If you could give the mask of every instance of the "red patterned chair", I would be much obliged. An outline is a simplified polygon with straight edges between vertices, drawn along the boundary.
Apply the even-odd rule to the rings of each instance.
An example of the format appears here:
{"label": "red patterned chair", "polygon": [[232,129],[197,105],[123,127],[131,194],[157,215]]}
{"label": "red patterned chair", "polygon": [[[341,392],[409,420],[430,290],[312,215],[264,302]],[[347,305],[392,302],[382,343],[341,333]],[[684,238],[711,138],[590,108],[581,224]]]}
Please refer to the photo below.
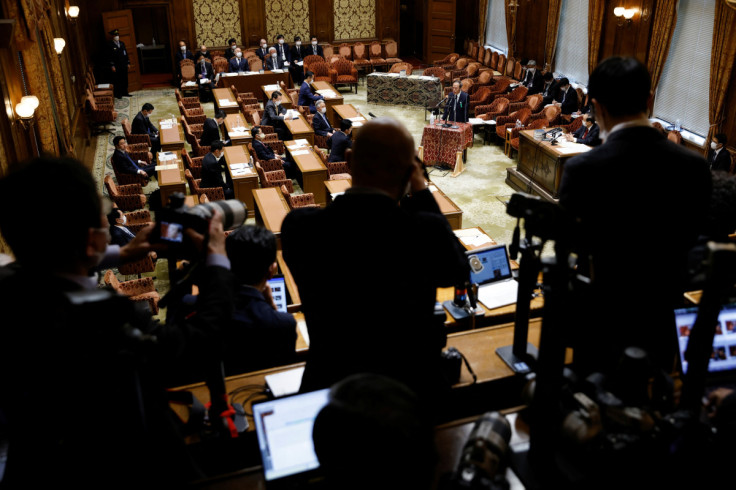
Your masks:
{"label": "red patterned chair", "polygon": [[104,282],[114,289],[119,293],[128,297],[133,301],[139,302],[148,302],[151,311],[154,315],[158,313],[158,303],[160,296],[155,290],[153,279],[149,277],[120,282],[111,270],[107,270],[104,277]]}
{"label": "red patterned chair", "polygon": [[493,77],[489,71],[484,71],[486,72],[481,72],[479,76],[471,79],[474,83],[469,94],[472,95],[483,86],[491,88],[495,81]]}
{"label": "red patterned chair", "polygon": [[424,70],[422,74],[424,76],[433,76],[440,79],[440,81],[444,84],[448,82],[446,78],[446,72],[444,68],[440,67],[429,67]]}
{"label": "red patterned chair", "polygon": [[386,60],[382,54],[382,47],[380,41],[372,41],[369,46],[369,56],[372,68],[374,70],[378,68],[385,68],[389,65]]}
{"label": "red patterned chair", "polygon": [[[148,177],[143,175],[127,173],[120,171],[115,163],[113,158],[110,159],[110,164],[113,170],[116,179],[118,184],[122,186],[136,184],[143,186],[147,185],[149,181]],[[135,158],[134,161],[138,161]]]}
{"label": "red patterned chair", "polygon": [[348,164],[344,161],[338,162],[329,162],[326,152],[322,152],[315,144],[314,149],[315,153],[319,156],[322,162],[328,169],[329,180],[343,180],[352,178]]}
{"label": "red patterned chair", "polygon": [[185,117],[188,124],[204,124],[206,117],[202,108],[193,108],[189,109],[185,108],[182,104],[179,104],[180,111],[181,115]]}
{"label": "red patterned chair", "polygon": [[530,120],[544,119],[548,121],[550,126],[556,125],[560,124],[561,108],[555,105],[551,105],[542,108],[538,113],[533,113]]}
{"label": "red patterned chair", "polygon": [[528,130],[543,129],[549,127],[549,122],[545,119],[538,119],[532,121],[526,126],[522,128],[513,128],[510,137],[510,142],[509,157],[513,156],[513,150],[519,151],[519,131],[524,130]]}
{"label": "red patterned chair", "polygon": [[440,60],[435,60],[431,65],[437,67],[437,66],[441,67],[447,71],[451,69],[456,63],[460,56],[458,53],[450,53],[444,58]]}
{"label": "red patterned chair", "polygon": [[314,71],[310,68],[313,63],[321,62],[325,62],[324,58],[318,55],[309,55],[304,58],[303,62],[303,66],[305,74],[306,74],[306,72],[312,70],[310,71]]}
{"label": "red patterned chair", "polygon": [[396,41],[392,39],[386,41],[384,47],[386,55],[386,62],[390,65],[403,62],[403,60],[398,57],[398,46]]}
{"label": "red patterned chair", "polygon": [[286,185],[281,185],[280,189],[287,203],[291,209],[306,207],[320,207],[314,202],[314,193],[293,194],[293,187],[290,191]]}
{"label": "red patterned chair", "polygon": [[356,95],[358,90],[358,73],[352,62],[346,59],[338,59],[333,63],[332,68],[334,82],[333,83],[336,87],[340,85],[348,85],[351,89],[354,87]]}
{"label": "red patterned chair", "polygon": [[183,94],[193,93],[198,95],[199,91],[194,64],[192,60],[185,59],[180,62],[180,69],[181,83],[179,88]]}
{"label": "red patterned chair", "polygon": [[255,162],[255,167],[260,179],[261,187],[278,187],[285,185],[290,192],[293,192],[293,182],[287,178],[284,170],[265,171],[263,167],[259,162]]}
{"label": "red patterned chair", "polygon": [[353,46],[353,61],[354,65],[359,72],[366,72],[371,70],[372,66],[364,44],[361,42],[356,42]]}
{"label": "red patterned chair", "polygon": [[[519,102],[525,98],[528,91],[528,88],[521,85],[518,85],[512,92],[499,94],[492,90],[493,98],[504,97],[508,99],[510,103]],[[494,85],[494,89],[496,88]]]}
{"label": "red patterned chair", "polygon": [[209,201],[224,200],[225,198],[223,189],[220,187],[203,188],[199,186],[201,179],[195,179],[189,169],[185,169],[185,176],[190,188],[190,192],[197,194],[198,196],[207,195]]}
{"label": "red patterned chair", "polygon": [[475,106],[475,117],[487,120],[494,120],[499,116],[508,114],[509,102],[506,98],[501,97],[496,99],[489,105]]}
{"label": "red patterned chair", "polygon": [[410,63],[404,62],[397,62],[392,65],[388,72],[389,73],[400,73],[404,69],[407,75],[411,75],[413,71],[413,67]]}
{"label": "red patterned chair", "polygon": [[335,83],[335,74],[330,68],[329,64],[324,61],[319,62],[314,62],[310,64],[310,69],[314,74],[314,81],[324,81],[334,85]]}
{"label": "red patterned chair", "polygon": [[104,184],[110,198],[122,211],[134,211],[145,207],[147,201],[146,197],[142,192],[142,188],[140,184],[116,185],[110,175],[104,176]]}
{"label": "red patterned chair", "polygon": [[513,78],[518,81],[522,80],[525,73],[525,70],[522,65],[521,62],[517,60],[514,65],[514,67]]}
{"label": "red patterned chair", "polygon": [[182,104],[186,108],[201,108],[201,104],[198,97],[183,97],[178,89],[174,89],[177,102]]}
{"label": "red patterned chair", "polygon": [[132,233],[136,234],[142,229],[149,225],[153,224],[150,213],[147,209],[123,213],[126,217],[126,226]]}
{"label": "red patterned chair", "polygon": [[347,43],[341,43],[338,48],[338,55],[347,60],[352,60],[353,59],[351,46]]}
{"label": "red patterned chair", "polygon": [[513,112],[528,106],[531,110],[533,115],[541,110],[542,107],[543,97],[541,94],[534,94],[527,97],[523,101],[511,103],[509,107],[509,111]]}
{"label": "red patterned chair", "polygon": [[215,73],[228,72],[229,69],[228,60],[221,56],[217,56],[219,57],[214,57],[212,65]]}
{"label": "red patterned chair", "polygon": [[188,152],[182,152],[183,161],[185,168],[190,171],[194,179],[201,179],[202,162],[204,157],[203,156],[191,158]]}
{"label": "red patterned chair", "polygon": [[504,74],[504,76],[508,77],[513,79],[514,70],[516,61],[513,57],[507,59]]}
{"label": "red patterned chair", "polygon": [[525,126],[530,122],[531,112],[527,107],[518,111],[511,113],[506,116],[500,116],[496,118],[496,135],[501,139],[499,140],[504,141],[507,129],[510,128],[515,127],[517,120],[520,121],[521,125]]}
{"label": "red patterned chair", "polygon": [[490,101],[491,97],[491,91],[490,87],[484,86],[477,90],[476,90],[474,94],[469,97],[469,103],[468,105],[469,113],[474,114],[475,108],[479,106],[488,105]]}
{"label": "red patterned chair", "polygon": [[148,134],[132,134],[129,120],[126,118],[124,118],[121,123],[126,141],[129,144],[146,144],[147,149],[151,147],[150,138]]}
{"label": "red patterned chair", "polygon": [[446,76],[450,82],[454,82],[454,80],[464,78],[467,76],[467,72],[468,58],[459,58],[451,69],[446,71]]}
{"label": "red patterned chair", "polygon": [[114,124],[118,115],[118,112],[114,110],[114,104],[98,104],[96,99],[91,91],[87,88],[87,97],[88,119],[89,123],[93,130],[93,134],[112,133],[112,129],[108,127],[110,124]]}
{"label": "red patterned chair", "polygon": [[120,264],[118,267],[118,271],[125,276],[136,275],[140,277],[141,274],[155,271],[157,254],[154,252],[150,252],[147,256],[142,259],[124,264]]}
{"label": "red patterned chair", "polygon": [[560,128],[566,133],[571,133],[575,131],[581,127],[583,122],[582,117],[578,117],[573,119],[570,123],[565,125],[559,124],[555,126]]}
{"label": "red patterned chair", "polygon": [[495,69],[494,76],[499,77],[503,76],[506,66],[507,62],[507,58],[504,54],[500,54],[498,57],[498,61],[496,66]]}

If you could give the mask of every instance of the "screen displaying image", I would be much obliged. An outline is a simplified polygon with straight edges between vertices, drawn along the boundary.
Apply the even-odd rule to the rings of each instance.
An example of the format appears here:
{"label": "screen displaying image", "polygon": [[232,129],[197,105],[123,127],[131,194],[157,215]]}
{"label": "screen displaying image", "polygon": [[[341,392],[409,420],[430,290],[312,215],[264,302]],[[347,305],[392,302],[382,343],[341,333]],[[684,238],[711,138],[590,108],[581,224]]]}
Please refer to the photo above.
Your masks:
{"label": "screen displaying image", "polygon": [[166,241],[180,243],[183,241],[183,225],[179,223],[175,223],[165,222],[162,221],[160,227],[160,238]]}
{"label": "screen displaying image", "polygon": [[468,255],[468,258],[471,270],[471,282],[477,284],[481,285],[494,280],[504,279],[511,277],[511,271],[506,252],[505,246],[500,246]]}
{"label": "screen displaying image", "polygon": [[286,313],[287,311],[287,299],[285,281],[283,277],[275,277],[268,280],[267,283],[271,290],[271,294],[278,311]]}

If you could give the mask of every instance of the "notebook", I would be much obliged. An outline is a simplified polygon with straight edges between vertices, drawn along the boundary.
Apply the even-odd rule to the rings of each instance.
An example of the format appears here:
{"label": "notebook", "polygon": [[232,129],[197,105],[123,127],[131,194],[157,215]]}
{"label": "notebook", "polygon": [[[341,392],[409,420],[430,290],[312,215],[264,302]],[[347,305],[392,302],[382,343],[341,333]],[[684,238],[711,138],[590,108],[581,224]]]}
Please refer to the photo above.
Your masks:
{"label": "notebook", "polygon": [[509,259],[505,245],[501,244],[487,247],[466,252],[471,270],[470,281],[474,284],[478,284],[478,300],[488,309],[514,304],[517,300],[518,284],[513,278]]}
{"label": "notebook", "polygon": [[[708,366],[708,375],[709,379],[734,378],[736,374],[736,303],[723,306],[719,314],[713,342],[713,349]],[[695,322],[698,311],[697,307],[675,309],[675,317],[676,331],[678,342],[682,373],[687,373],[688,364],[685,358],[690,332]]]}
{"label": "notebook", "polygon": [[259,448],[261,454],[265,479],[268,488],[290,487],[297,482],[307,482],[315,475],[319,465],[312,441],[312,431],[315,420],[321,409],[328,403],[329,389],[316,391],[254,404],[252,408]]}

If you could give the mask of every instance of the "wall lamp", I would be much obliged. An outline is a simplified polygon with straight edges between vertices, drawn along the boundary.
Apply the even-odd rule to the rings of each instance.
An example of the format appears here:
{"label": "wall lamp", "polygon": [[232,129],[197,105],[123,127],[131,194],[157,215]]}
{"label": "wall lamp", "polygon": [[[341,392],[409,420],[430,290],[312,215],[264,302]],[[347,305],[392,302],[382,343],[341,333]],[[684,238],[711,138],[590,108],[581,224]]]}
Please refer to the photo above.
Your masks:
{"label": "wall lamp", "polygon": [[27,130],[33,125],[33,119],[35,111],[39,104],[39,99],[33,95],[22,97],[20,102],[15,107],[15,111],[22,126]]}
{"label": "wall lamp", "polygon": [[62,38],[54,38],[54,46],[56,53],[60,56],[66,44],[65,40]]}
{"label": "wall lamp", "polygon": [[67,10],[67,15],[70,20],[72,23],[76,22],[80,12],[80,8],[77,6],[69,6]]}
{"label": "wall lamp", "polygon": [[632,21],[632,17],[633,18],[637,11],[635,8],[628,9],[621,6],[614,8],[614,14],[617,19],[617,25],[622,26],[625,24],[629,25]]}

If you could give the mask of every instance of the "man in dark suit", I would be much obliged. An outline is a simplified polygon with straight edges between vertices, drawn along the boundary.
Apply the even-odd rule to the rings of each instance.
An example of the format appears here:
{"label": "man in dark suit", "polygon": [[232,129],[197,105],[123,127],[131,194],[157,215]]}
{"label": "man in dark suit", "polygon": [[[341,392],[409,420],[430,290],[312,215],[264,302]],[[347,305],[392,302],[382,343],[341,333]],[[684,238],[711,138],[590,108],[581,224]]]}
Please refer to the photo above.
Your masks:
{"label": "man in dark suit", "polygon": [[191,51],[187,49],[186,43],[183,41],[179,41],[179,49],[176,53],[176,60],[177,66],[180,66],[180,62],[186,59],[192,60],[194,63],[195,59]]}
{"label": "man in dark suit", "polygon": [[269,53],[265,59],[264,69],[270,71],[277,69],[283,69],[284,67],[283,61],[278,55],[277,51],[275,47],[269,47]]}
{"label": "man in dark suit", "polygon": [[276,44],[273,46],[276,50],[279,63],[282,67],[290,65],[291,57],[289,44],[285,43],[285,39],[283,35],[279,34],[276,39]]}
{"label": "man in dark suit", "polygon": [[298,63],[302,62],[307,53],[306,54],[307,48],[303,46],[300,36],[295,36],[294,40],[294,44],[291,48],[290,56],[291,62],[289,66],[289,70],[293,81],[296,85],[301,85],[304,79],[303,65],[299,65]]}
{"label": "man in dark suit", "polygon": [[537,68],[535,60],[529,60],[527,64],[527,70],[526,75],[522,83],[522,85],[528,88],[527,94],[530,95],[536,94],[542,92],[544,82],[541,74]]}
{"label": "man in dark suit", "polygon": [[230,59],[229,64],[229,72],[234,73],[249,71],[249,65],[246,59],[243,58],[242,51],[240,48],[235,48],[235,56]]}
{"label": "man in dark suit", "polygon": [[312,123],[315,134],[323,136],[332,137],[333,135],[333,129],[326,116],[326,103],[322,100],[317,100],[315,104],[316,111]]}
{"label": "man in dark suit", "polygon": [[161,148],[158,129],[150,122],[150,117],[153,113],[154,107],[151,103],[144,103],[140,112],[136,114],[131,124],[131,134],[148,134],[151,144],[151,151],[155,157]]}
{"label": "man in dark suit", "polygon": [[318,40],[316,36],[312,36],[311,39],[311,45],[308,49],[307,55],[316,55],[320,56],[324,58],[323,48],[319,45]]}
{"label": "man in dark suit", "polygon": [[262,124],[268,126],[272,126],[279,136],[279,139],[283,141],[288,140],[289,134],[284,122],[284,116],[287,110],[281,106],[282,96],[281,91],[274,91],[271,96],[271,98],[266,104],[264,110],[264,115],[262,120]]}
{"label": "man in dark suit", "polygon": [[112,38],[107,45],[107,57],[112,75],[114,90],[114,94],[116,98],[128,97],[132,96],[128,92],[128,72],[130,63],[125,44],[120,39],[118,28],[109,32]]}
{"label": "man in dark suit", "polygon": [[212,142],[220,140],[220,127],[224,122],[226,115],[223,111],[218,111],[213,118],[207,118],[203,125],[203,132],[200,141],[200,145],[205,146],[209,146]]}
{"label": "man in dark suit", "polygon": [[559,82],[559,87],[556,104],[561,107],[561,114],[565,114],[568,115],[578,111],[578,95],[576,90],[571,85],[567,78],[562,78]]}
{"label": "man in dark suit", "polygon": [[214,80],[215,76],[213,68],[208,58],[201,55],[195,67],[195,73],[199,87],[199,93],[200,101],[204,102],[208,102],[213,99]]}
{"label": "man in dark suit", "polygon": [[252,147],[256,155],[259,160],[269,160],[276,159],[281,160],[286,174],[288,178],[296,178],[295,162],[288,155],[285,157],[276,154],[271,147],[263,142],[265,135],[258,127],[254,127],[251,131],[252,137]]}
{"label": "man in dark suit", "polygon": [[547,72],[542,76],[543,80],[542,91],[540,92],[543,96],[543,105],[545,106],[554,103],[556,99],[559,86],[558,80],[555,80],[552,72]]}
{"label": "man in dark suit", "polygon": [[731,164],[731,155],[729,151],[724,148],[727,143],[727,135],[724,133],[719,133],[714,135],[710,145],[710,150],[708,156],[708,160],[709,166],[712,171],[717,171],[730,172]]}
{"label": "man in dark suit", "polygon": [[214,141],[210,144],[210,151],[202,160],[201,178],[200,187],[207,188],[218,187],[222,188],[226,199],[234,199],[234,194],[232,180],[228,171],[225,167],[226,163],[224,159],[223,144],[220,140]]}
{"label": "man in dark suit", "polygon": [[228,43],[229,47],[225,50],[224,55],[224,56],[228,61],[235,56],[235,51],[238,47],[235,39],[231,37],[228,41]]}
{"label": "man in dark suit", "polygon": [[[436,287],[463,283],[469,277],[469,267],[462,248],[439,209],[425,181],[421,165],[416,158],[413,138],[402,124],[390,118],[377,118],[366,123],[357,136],[354,148],[345,154],[353,175],[353,187],[326,208],[299,208],[287,215],[282,226],[282,246],[284,257],[299,289],[310,338],[310,350],[301,386],[303,392],[325,387],[353,373],[372,372],[398,379],[429,399],[441,383],[438,363],[445,332],[433,329]],[[336,284],[335,277],[324,273],[324,264],[332,262],[336,249],[350,257],[350,273],[342,275]],[[376,302],[374,292],[386,284],[387,279],[397,294],[394,300]],[[398,204],[409,189],[412,195]]]}
{"label": "man in dark suit", "polygon": [[124,246],[131,242],[135,238],[135,234],[128,229],[126,225],[127,219],[124,213],[120,209],[114,206],[107,215],[107,219],[110,227],[109,229],[111,238],[110,243],[114,245]]}
{"label": "man in dark suit", "polygon": [[260,58],[264,65],[269,52],[269,49],[267,41],[265,39],[261,39],[259,43],[259,47],[256,51],[256,55]]}
{"label": "man in dark suit", "polygon": [[294,362],[296,338],[296,322],[292,314],[277,311],[272,293],[267,281],[277,273],[276,257],[277,249],[276,239],[272,232],[265,228],[257,226],[242,226],[231,233],[226,239],[226,248],[236,280],[233,319],[224,329],[225,351],[225,374],[232,375],[287,364]]}
{"label": "man in dark suit", "polygon": [[[704,223],[710,199],[710,174],[702,156],[670,142],[648,122],[647,109],[651,94],[650,76],[645,66],[634,58],[613,57],[603,61],[590,76],[588,89],[604,142],[600,146],[572,158],[565,163],[560,190],[560,204],[579,221],[580,227],[575,248],[579,258],[578,274],[589,274],[592,280],[585,296],[575,297],[570,322],[574,327],[568,332],[574,352],[575,362],[583,372],[614,367],[624,348],[634,345],[645,349],[653,363],[669,372],[673,366],[675,347],[673,308],[682,302],[682,292],[687,274],[687,253],[696,240]],[[629,244],[625,247],[611,239],[612,228],[617,223],[625,224]],[[628,300],[625,308],[611,308],[611,299],[625,290]],[[646,257],[646,272],[631,275],[642,256]]]}
{"label": "man in dark suit", "polygon": [[314,79],[314,73],[308,70],[305,74],[305,79],[301,85],[299,91],[298,106],[309,106],[310,112],[314,114],[316,110],[315,105],[316,102],[325,98],[318,94],[313,93],[311,85]]}
{"label": "man in dark suit", "polygon": [[207,46],[203,44],[204,45],[201,45],[199,50],[195,53],[194,59],[199,60],[201,56],[202,57],[206,58],[208,62],[212,63],[212,56],[210,52],[208,51]]}
{"label": "man in dark suit", "polygon": [[566,134],[565,136],[568,141],[583,144],[590,146],[596,146],[602,143],[599,136],[599,126],[596,124],[594,116],[588,115],[583,115],[583,125],[571,134]]}
{"label": "man in dark suit", "polygon": [[136,174],[150,178],[156,176],[155,168],[155,164],[148,164],[142,161],[135,162],[130,156],[127,151],[127,143],[124,136],[116,136],[113,140],[113,144],[115,148],[114,152],[111,158],[112,164],[116,167],[118,171],[129,174]]}
{"label": "man in dark suit", "polygon": [[451,121],[465,123],[468,121],[468,111],[469,99],[468,94],[461,90],[461,82],[456,80],[453,84],[451,94],[448,96],[442,120],[447,121]]}
{"label": "man in dark suit", "polygon": [[331,149],[328,161],[333,162],[346,161],[346,151],[352,147],[351,132],[352,134],[352,122],[348,119],[342,119],[339,130],[335,131],[332,136],[327,142],[329,148]]}

